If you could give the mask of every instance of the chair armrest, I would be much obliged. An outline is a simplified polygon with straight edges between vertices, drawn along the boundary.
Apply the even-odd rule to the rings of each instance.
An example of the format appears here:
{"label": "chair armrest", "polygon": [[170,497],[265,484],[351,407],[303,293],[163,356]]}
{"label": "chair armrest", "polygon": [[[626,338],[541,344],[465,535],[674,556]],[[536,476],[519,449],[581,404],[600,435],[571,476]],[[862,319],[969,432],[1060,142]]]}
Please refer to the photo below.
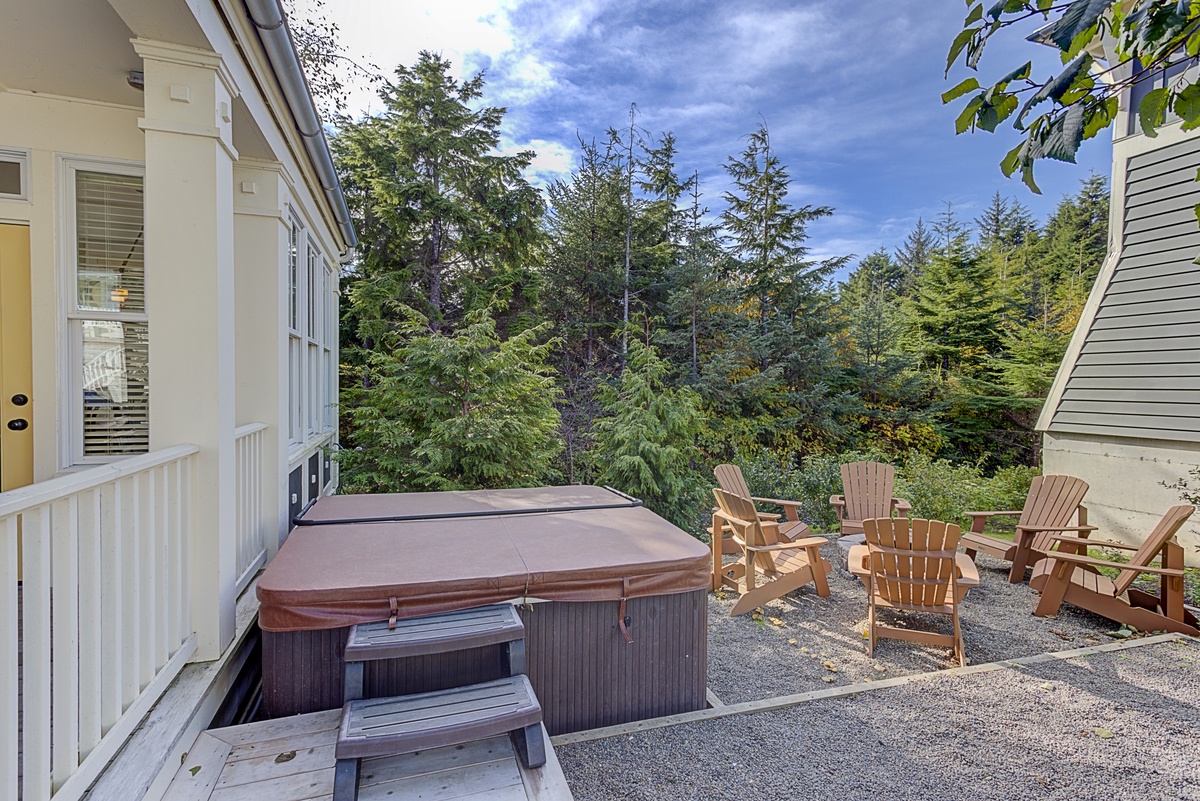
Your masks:
{"label": "chair armrest", "polygon": [[961,561],[955,559],[958,570],[958,581],[979,584],[981,581],[977,566],[973,561],[965,559]]}
{"label": "chair armrest", "polygon": [[1023,513],[1019,511],[970,511],[965,514],[974,518],[980,517],[1003,516],[1018,516]]}
{"label": "chair armrest", "polygon": [[773,513],[758,512],[758,517],[760,521],[767,522],[774,522],[778,521],[781,515]]}
{"label": "chair armrest", "polygon": [[844,495],[832,495],[829,499],[829,503],[833,506],[838,507],[845,507],[845,502]]}
{"label": "chair armrest", "polygon": [[791,506],[798,507],[802,504],[798,501],[759,497],[753,497],[750,499],[756,502],[768,503],[780,506]]}
{"label": "chair armrest", "polygon": [[1151,565],[1143,565],[1139,566],[1099,559],[1081,555],[1054,551],[1048,558],[1058,561],[1065,561],[1077,564],[1101,567],[1109,567],[1121,570],[1131,570],[1169,576],[1184,576],[1184,569],[1167,568]]}
{"label": "chair armrest", "polygon": [[745,545],[746,550],[754,552],[766,552],[788,550],[795,550],[827,544],[828,540],[821,537],[810,537],[794,541],[766,546]]}
{"label": "chair armrest", "polygon": [[1049,532],[1067,531],[1084,532],[1088,532],[1098,530],[1097,526],[1086,525],[1078,526],[1051,526],[1027,525],[1017,524],[1016,529],[1020,531]]}
{"label": "chair armrest", "polygon": [[1077,541],[1082,542],[1090,546],[1095,546],[1105,548],[1113,548],[1122,550],[1135,551],[1139,550],[1140,546],[1103,540],[1096,540],[1088,538],[1082,538],[1064,534],[1050,534],[1051,539],[1059,541]]}
{"label": "chair armrest", "polygon": [[910,503],[906,499],[900,498],[892,498],[892,505],[899,511],[908,512],[906,511],[911,511],[912,507]]}
{"label": "chair armrest", "polygon": [[748,527],[754,524],[751,522],[742,520],[725,514],[720,512],[714,514],[714,519],[719,519],[732,524],[744,527]]}

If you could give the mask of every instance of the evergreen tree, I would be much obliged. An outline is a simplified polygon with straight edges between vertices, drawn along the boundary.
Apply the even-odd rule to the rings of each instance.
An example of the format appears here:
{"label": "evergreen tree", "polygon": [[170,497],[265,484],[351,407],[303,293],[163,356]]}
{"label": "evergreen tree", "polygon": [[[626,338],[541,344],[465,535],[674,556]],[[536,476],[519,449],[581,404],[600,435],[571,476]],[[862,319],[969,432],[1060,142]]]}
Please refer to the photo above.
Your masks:
{"label": "evergreen tree", "polygon": [[908,294],[916,284],[932,257],[936,244],[936,236],[924,222],[922,218],[918,218],[917,223],[895,255],[895,261],[904,270],[905,279],[901,294]]}
{"label": "evergreen tree", "polygon": [[396,321],[390,310],[397,299],[424,309],[435,331],[463,310],[465,290],[489,282],[507,268],[524,267],[532,258],[542,233],[538,224],[543,210],[538,194],[521,176],[532,160],[532,151],[510,156],[496,154],[504,108],[477,107],[484,85],[482,73],[460,83],[449,75],[450,62],[424,51],[413,68],[397,67],[394,80],[380,89],[383,111],[358,121],[345,121],[332,144],[360,237],[358,259],[348,281],[349,321],[365,344]]}
{"label": "evergreen tree", "polygon": [[491,307],[468,311],[459,330],[451,334],[431,330],[428,319],[410,309],[400,309],[407,316],[399,328],[397,349],[373,349],[368,357],[370,388],[351,388],[341,395],[353,427],[339,454],[343,490],[350,492],[382,492],[535,486],[550,479],[550,465],[563,445],[558,437],[559,415],[554,406],[556,391],[551,371],[545,363],[553,343],[537,343],[547,323],[500,340]]}
{"label": "evergreen tree", "polygon": [[653,347],[634,339],[630,343],[627,367],[614,385],[606,385],[599,394],[605,415],[597,420],[593,454],[598,482],[643,499],[651,510],[681,526],[687,525],[695,513],[697,494],[691,465],[697,454],[695,442],[700,430],[698,399],[689,388],[672,388],[668,382],[670,366],[657,355]]}

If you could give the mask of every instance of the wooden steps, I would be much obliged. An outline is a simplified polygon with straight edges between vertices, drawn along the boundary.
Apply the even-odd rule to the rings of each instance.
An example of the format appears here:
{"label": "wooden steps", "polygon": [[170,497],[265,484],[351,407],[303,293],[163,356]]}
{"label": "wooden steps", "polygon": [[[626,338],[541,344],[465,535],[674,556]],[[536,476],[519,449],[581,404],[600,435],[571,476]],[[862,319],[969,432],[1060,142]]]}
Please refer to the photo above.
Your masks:
{"label": "wooden steps", "polygon": [[[408,754],[471,743],[508,733],[525,768],[540,768],[547,760],[541,706],[525,674],[524,626],[512,605],[503,604],[410,619],[363,624],[352,627],[345,649],[345,700],[335,748],[336,763],[333,801],[354,801],[358,792],[361,760]],[[508,676],[498,680],[432,692],[384,698],[362,699],[365,662],[448,652],[504,643],[508,644]]]}

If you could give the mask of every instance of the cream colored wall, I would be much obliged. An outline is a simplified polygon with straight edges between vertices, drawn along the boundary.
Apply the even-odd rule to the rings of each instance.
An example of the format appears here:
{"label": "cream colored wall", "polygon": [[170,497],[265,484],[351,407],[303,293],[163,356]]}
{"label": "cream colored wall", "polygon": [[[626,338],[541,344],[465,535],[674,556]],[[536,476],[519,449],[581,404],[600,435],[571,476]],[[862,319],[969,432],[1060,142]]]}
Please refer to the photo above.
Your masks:
{"label": "cream colored wall", "polygon": [[[1168,507],[1181,502],[1178,492],[1162,485],[1174,483],[1200,464],[1200,444],[1131,439],[1108,439],[1072,434],[1046,434],[1044,438],[1043,473],[1076,475],[1089,483],[1089,490],[1083,502],[1088,509],[1088,523],[1101,527],[1096,536],[1139,545]],[[1178,539],[1185,548],[1188,565],[1200,565],[1200,512],[1185,525]]]}
{"label": "cream colored wall", "polygon": [[0,146],[30,150],[28,201],[0,200],[0,221],[30,225],[32,286],[34,387],[33,392],[33,427],[35,450],[35,479],[41,481],[52,477],[60,471],[58,409],[60,388],[58,347],[61,318],[59,286],[62,255],[58,247],[60,213],[59,156],[77,156],[142,163],[144,156],[144,140],[137,123],[140,110],[0,91]]}

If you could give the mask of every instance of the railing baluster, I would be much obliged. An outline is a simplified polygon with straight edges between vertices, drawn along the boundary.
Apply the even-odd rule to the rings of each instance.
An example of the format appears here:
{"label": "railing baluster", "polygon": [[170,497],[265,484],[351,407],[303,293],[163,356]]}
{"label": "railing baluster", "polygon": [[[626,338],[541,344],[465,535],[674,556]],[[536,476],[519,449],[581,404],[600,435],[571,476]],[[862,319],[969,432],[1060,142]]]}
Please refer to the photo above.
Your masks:
{"label": "railing baluster", "polygon": [[51,541],[49,527],[49,513],[45,505],[26,511],[22,518],[23,630],[22,634],[23,684],[23,737],[22,741],[23,781],[22,796],[25,801],[45,801],[51,796],[51,668]]}
{"label": "railing baluster", "polygon": [[101,511],[100,526],[102,571],[105,578],[101,592],[101,616],[104,635],[101,639],[101,709],[102,733],[107,733],[123,711],[122,697],[123,679],[123,657],[126,635],[123,624],[122,597],[126,583],[124,567],[124,552],[121,532],[124,527],[124,482],[116,481],[106,487],[101,496]]}
{"label": "railing baluster", "polygon": [[79,506],[79,652],[80,668],[79,691],[79,749],[81,758],[85,758],[100,741],[102,734],[101,709],[102,683],[102,634],[105,630],[101,620],[103,575],[101,569],[100,498],[102,489],[96,488],[81,495]]}
{"label": "railing baluster", "polygon": [[51,664],[53,703],[51,722],[52,734],[52,782],[55,792],[78,767],[79,720],[78,716],[79,696],[79,545],[77,536],[79,528],[78,495],[74,494],[50,505],[51,538],[52,633],[53,657]]}
{"label": "railing baluster", "polygon": [[156,640],[158,647],[155,671],[166,663],[176,646],[170,639],[168,605],[173,588],[168,579],[169,539],[169,501],[171,489],[168,479],[168,469],[166,465],[155,469],[159,497],[155,526],[155,542],[157,561],[155,572],[158,577],[158,591],[156,601],[156,619],[157,627]]}
{"label": "railing baluster", "polygon": [[19,788],[17,779],[19,730],[20,726],[18,700],[19,689],[18,676],[19,645],[18,632],[19,619],[17,542],[18,538],[18,515],[10,515],[0,527],[0,801],[17,801]]}
{"label": "railing baluster", "polygon": [[140,613],[144,600],[141,591],[140,549],[141,499],[139,474],[123,478],[122,507],[121,513],[122,525],[119,531],[125,572],[121,606],[118,611],[124,636],[122,659],[121,711],[125,711],[141,691],[140,669],[140,656],[142,645]]}

